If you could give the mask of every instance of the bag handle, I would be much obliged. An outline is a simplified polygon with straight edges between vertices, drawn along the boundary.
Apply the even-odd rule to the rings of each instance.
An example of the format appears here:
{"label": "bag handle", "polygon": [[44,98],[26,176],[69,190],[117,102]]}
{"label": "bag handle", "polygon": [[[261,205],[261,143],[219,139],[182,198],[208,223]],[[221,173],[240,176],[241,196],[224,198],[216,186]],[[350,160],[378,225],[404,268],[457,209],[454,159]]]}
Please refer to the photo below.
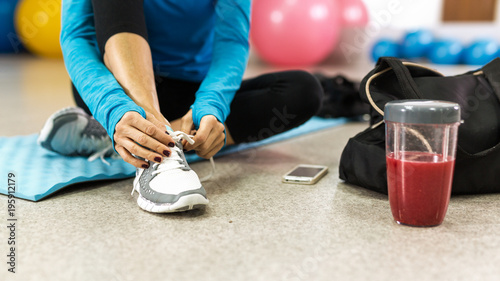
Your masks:
{"label": "bag handle", "polygon": [[403,96],[407,99],[417,99],[422,98],[420,94],[419,89],[415,83],[411,74],[407,66],[408,64],[405,62],[403,62],[399,59],[390,57],[385,59],[385,60],[395,73],[400,86],[402,88],[402,92]]}
{"label": "bag handle", "polygon": [[499,101],[500,101],[500,58],[496,58],[490,62],[483,67],[482,71],[488,81],[492,87],[494,92],[496,95]]}
{"label": "bag handle", "polygon": [[[381,108],[377,106],[372,97],[369,88],[373,80],[379,76],[391,70],[395,72],[398,82],[402,90],[404,97],[408,99],[421,99],[421,95],[417,86],[413,79],[411,74],[407,67],[408,66],[412,66],[426,69],[435,73],[443,77],[443,74],[437,71],[432,69],[415,63],[409,62],[403,62],[396,58],[388,57],[384,57],[380,58],[379,65],[383,64],[385,62],[387,63],[388,67],[374,74],[370,77],[368,79],[365,86],[365,90],[368,100],[373,108],[382,116],[384,116],[384,112]],[[377,126],[381,124],[375,124]]]}

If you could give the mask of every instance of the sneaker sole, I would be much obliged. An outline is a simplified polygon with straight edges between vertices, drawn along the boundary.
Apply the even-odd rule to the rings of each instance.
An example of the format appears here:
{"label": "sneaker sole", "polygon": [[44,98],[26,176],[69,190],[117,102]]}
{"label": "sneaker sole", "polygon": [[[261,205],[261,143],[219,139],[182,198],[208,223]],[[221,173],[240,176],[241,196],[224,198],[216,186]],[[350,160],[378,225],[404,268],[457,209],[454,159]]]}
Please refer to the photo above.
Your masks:
{"label": "sneaker sole", "polygon": [[37,140],[38,144],[44,147],[48,147],[49,151],[50,150],[50,144],[46,144],[47,141],[50,134],[53,129],[55,122],[56,119],[61,116],[68,113],[69,112],[74,113],[80,115],[86,116],[86,114],[84,110],[80,108],[76,107],[67,107],[69,108],[64,108],[50,116],[49,118],[44,125]]}
{"label": "sneaker sole", "polygon": [[209,201],[203,196],[199,194],[192,194],[183,196],[176,201],[175,203],[167,205],[163,204],[159,205],[150,201],[139,195],[137,202],[140,208],[146,211],[154,213],[167,213],[180,212],[187,211],[195,209],[200,209],[206,207]]}

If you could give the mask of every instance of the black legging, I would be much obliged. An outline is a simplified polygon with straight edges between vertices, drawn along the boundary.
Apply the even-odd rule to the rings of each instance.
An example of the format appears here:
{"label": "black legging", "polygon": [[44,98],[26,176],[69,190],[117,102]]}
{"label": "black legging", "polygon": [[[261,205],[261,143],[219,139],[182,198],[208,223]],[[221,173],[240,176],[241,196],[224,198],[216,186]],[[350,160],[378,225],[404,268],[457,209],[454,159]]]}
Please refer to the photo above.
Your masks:
{"label": "black legging", "polygon": [[[227,128],[236,143],[250,142],[260,140],[286,131],[299,126],[316,114],[321,104],[323,92],[318,80],[312,75],[304,71],[286,71],[267,74],[243,81],[231,104],[231,111],[226,121]],[[99,47],[103,53],[106,41],[113,35],[120,32],[129,32],[138,34],[147,39],[146,27],[142,10],[142,1],[132,0],[127,1],[117,0],[97,1],[93,0],[96,33]],[[180,118],[186,113],[194,102],[196,93],[201,83],[185,81],[164,77],[156,76],[156,88],[162,114],[170,121]],[[88,109],[74,87],[72,87],[76,103],[90,114]]]}

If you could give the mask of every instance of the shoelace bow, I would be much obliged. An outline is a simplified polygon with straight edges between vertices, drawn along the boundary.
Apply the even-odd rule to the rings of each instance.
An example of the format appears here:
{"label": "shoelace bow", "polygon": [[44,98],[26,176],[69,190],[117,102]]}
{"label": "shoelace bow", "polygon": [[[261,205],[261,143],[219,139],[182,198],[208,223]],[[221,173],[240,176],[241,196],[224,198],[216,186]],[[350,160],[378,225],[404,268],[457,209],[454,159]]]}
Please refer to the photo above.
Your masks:
{"label": "shoelace bow", "polygon": [[[179,147],[175,146],[171,148],[172,152],[171,157],[164,157],[161,163],[154,163],[153,165],[155,168],[161,165],[162,166],[157,169],[152,173],[153,175],[161,173],[173,169],[182,168],[186,166],[183,159],[180,156],[181,153],[183,153]],[[189,135],[181,131],[175,131],[169,133],[172,138],[175,142],[179,142],[183,139],[189,143],[194,145],[193,135]],[[213,156],[210,160],[212,169],[210,173],[206,176],[200,179],[200,181],[205,181],[211,178],[215,172],[215,166]],[[178,165],[162,165],[170,161],[176,161]]]}

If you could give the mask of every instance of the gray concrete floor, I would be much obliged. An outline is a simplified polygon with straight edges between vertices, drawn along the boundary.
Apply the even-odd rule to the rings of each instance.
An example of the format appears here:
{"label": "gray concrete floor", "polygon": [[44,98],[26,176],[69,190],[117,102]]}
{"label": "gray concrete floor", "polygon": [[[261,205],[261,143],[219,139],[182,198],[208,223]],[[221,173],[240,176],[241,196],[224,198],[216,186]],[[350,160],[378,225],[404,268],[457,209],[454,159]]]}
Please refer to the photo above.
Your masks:
{"label": "gray concrete floor", "polygon": [[[362,122],[350,124],[252,150],[216,159],[217,173],[205,185],[211,203],[205,210],[171,215],[156,215],[142,211],[130,195],[132,179],[75,184],[40,202],[18,200],[16,206],[19,218],[17,231],[18,255],[17,274],[7,273],[7,197],[0,195],[0,280],[280,280],[500,280],[500,194],[452,197],[445,221],[441,226],[430,228],[417,228],[401,226],[393,222],[386,196],[342,183],[338,178],[338,163],[343,147],[349,138],[366,127]],[[1,56],[0,64],[0,136],[36,133],[48,116],[62,107],[72,105],[68,78],[61,61],[37,59],[27,56]],[[326,177],[312,187],[280,183],[280,176],[298,163],[325,164],[330,170]],[[371,64],[343,67],[324,66],[317,69],[332,74],[340,72],[358,80],[371,68]],[[246,77],[273,70],[258,64],[251,65]],[[209,163],[204,162],[191,165],[201,176],[209,171]],[[447,73],[461,73],[462,69],[448,68]],[[5,171],[0,176],[5,183]]]}

